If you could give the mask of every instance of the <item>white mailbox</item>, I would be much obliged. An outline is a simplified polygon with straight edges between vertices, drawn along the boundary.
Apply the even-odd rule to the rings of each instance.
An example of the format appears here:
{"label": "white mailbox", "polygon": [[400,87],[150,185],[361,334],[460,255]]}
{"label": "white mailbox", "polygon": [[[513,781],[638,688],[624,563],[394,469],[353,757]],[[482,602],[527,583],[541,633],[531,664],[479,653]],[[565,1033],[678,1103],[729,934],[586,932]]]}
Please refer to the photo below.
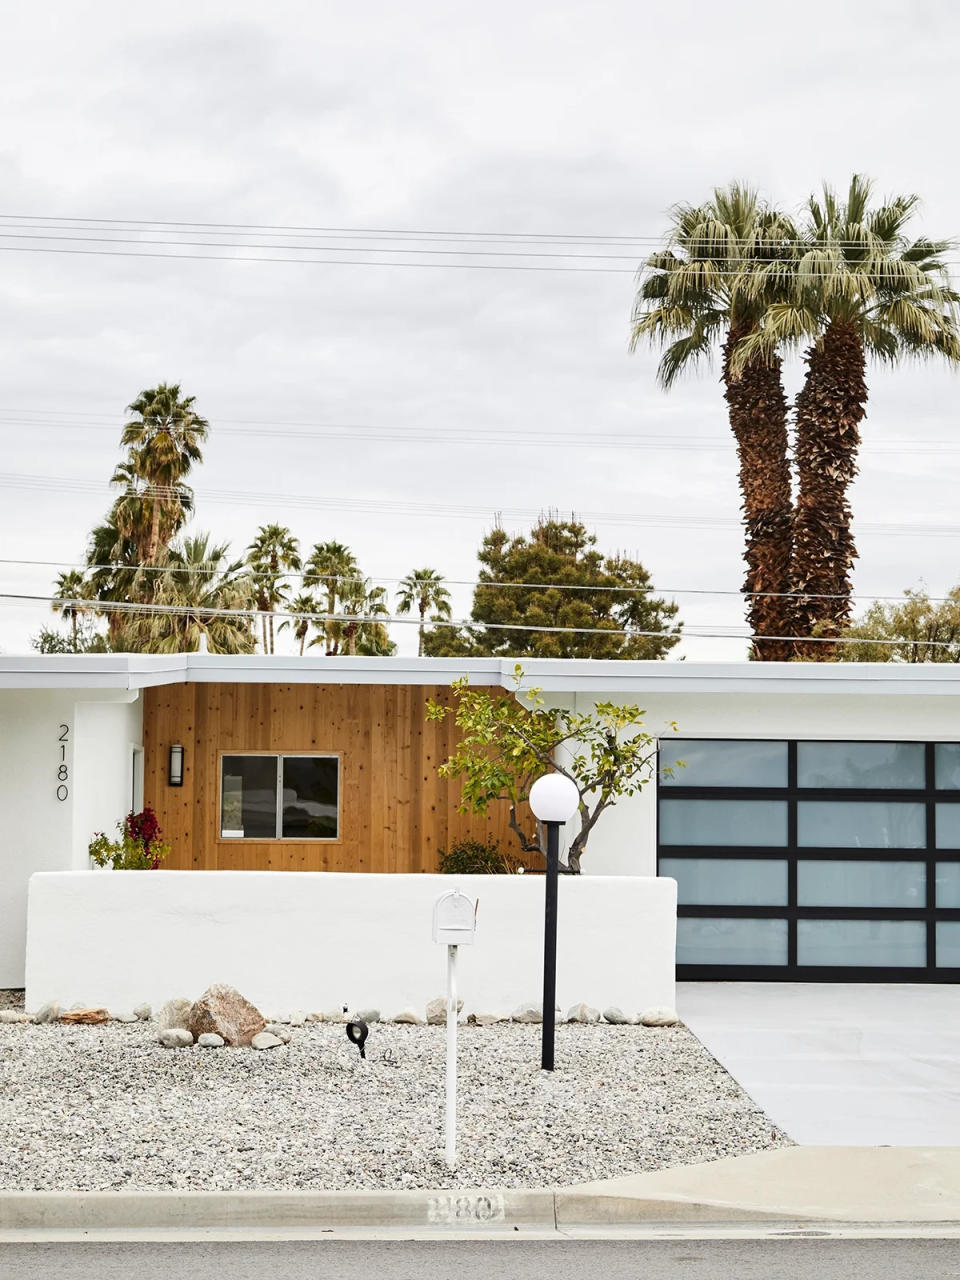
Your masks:
{"label": "white mailbox", "polygon": [[433,938],[434,942],[450,946],[470,945],[474,943],[476,912],[476,903],[458,890],[453,890],[442,895],[435,903],[433,915]]}

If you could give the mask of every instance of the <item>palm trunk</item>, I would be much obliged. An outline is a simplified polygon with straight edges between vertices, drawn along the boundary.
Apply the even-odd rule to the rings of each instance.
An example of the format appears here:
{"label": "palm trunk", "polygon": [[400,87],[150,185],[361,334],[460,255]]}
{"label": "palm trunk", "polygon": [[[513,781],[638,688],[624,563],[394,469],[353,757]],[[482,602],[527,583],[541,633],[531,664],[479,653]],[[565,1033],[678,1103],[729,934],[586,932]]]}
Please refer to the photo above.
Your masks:
{"label": "palm trunk", "polygon": [[271,606],[268,622],[269,622],[269,650],[270,654],[273,654],[275,650],[274,615]]}
{"label": "palm trunk", "polygon": [[839,636],[850,621],[852,566],[857,554],[852,532],[852,514],[847,491],[858,470],[859,425],[865,415],[868,392],[865,380],[865,360],[861,338],[853,324],[830,323],[820,345],[811,349],[806,356],[808,368],[804,385],[796,400],[796,460],[798,483],[792,573],[794,589],[799,595],[794,604],[795,634],[805,637],[819,635],[827,639],[798,645],[798,656],[808,660],[835,660],[837,645],[829,641]]}
{"label": "palm trunk", "polygon": [[787,638],[793,634],[790,590],[793,509],[788,454],[787,403],[782,384],[780,360],[750,362],[735,381],[730,373],[730,361],[734,349],[747,330],[731,329],[723,350],[723,376],[729,419],[737,443],[747,571],[742,589],[747,597],[747,616],[753,639],[751,657],[763,661],[790,661],[795,647]]}
{"label": "palm trunk", "polygon": [[151,525],[148,544],[146,550],[146,562],[154,565],[158,551],[160,542],[161,500],[155,496],[152,502]]}
{"label": "palm trunk", "polygon": [[424,656],[425,632],[425,623],[426,607],[420,607],[420,621],[418,635],[419,635],[418,654],[419,657]]}

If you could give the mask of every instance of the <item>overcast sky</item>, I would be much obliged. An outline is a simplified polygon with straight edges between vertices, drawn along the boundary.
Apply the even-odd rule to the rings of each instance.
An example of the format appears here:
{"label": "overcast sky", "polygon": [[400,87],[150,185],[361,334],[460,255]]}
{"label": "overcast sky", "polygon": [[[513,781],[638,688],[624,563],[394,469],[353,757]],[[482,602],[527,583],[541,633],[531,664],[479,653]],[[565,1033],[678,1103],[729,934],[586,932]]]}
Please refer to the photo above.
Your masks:
{"label": "overcast sky", "polygon": [[[809,4],[789,10],[748,0],[731,8],[692,0],[487,3],[167,3],[152,6],[66,1],[4,6],[0,111],[0,213],[9,217],[0,246],[42,247],[14,224],[22,215],[275,226],[472,232],[478,254],[485,234],[658,237],[672,202],[704,199],[714,185],[741,178],[793,209],[824,179],[842,186],[856,169],[875,177],[880,192],[919,191],[924,201],[916,232],[960,236],[955,77],[960,18],[950,2]],[[265,521],[287,523],[305,546],[334,538],[352,546],[366,573],[385,584],[422,565],[465,583],[476,577],[476,546],[498,510],[511,531],[530,527],[523,511],[583,511],[604,548],[636,554],[665,593],[738,590],[742,576],[735,465],[716,368],[664,394],[656,387],[654,353],[628,354],[634,248],[610,246],[610,259],[517,259],[514,265],[605,267],[606,271],[494,271],[507,258],[459,257],[472,268],[185,260],[0,251],[1,580],[3,592],[48,595],[57,569],[5,561],[79,562],[90,527],[104,514],[125,406],[145,387],[178,380],[213,426],[203,465],[195,474],[198,527],[242,550]],[[861,555],[856,591],[894,595],[922,580],[936,594],[958,582],[957,538],[923,526],[960,526],[957,505],[956,375],[935,367],[870,374],[871,400],[855,501]],[[690,630],[731,629],[744,621],[736,595],[675,594]],[[0,648],[22,653],[50,610],[4,601],[0,610]],[[680,651],[691,658],[740,658],[743,641],[688,638]],[[449,258],[358,251],[376,246],[340,239],[352,260],[446,262]],[[284,244],[283,238],[236,231],[223,241]],[[412,628],[392,629],[403,653],[416,646]],[[892,536],[862,526],[893,523],[918,527]],[[263,249],[215,251],[231,256],[283,256]],[[470,589],[455,588],[456,612],[469,610]],[[391,504],[430,504],[434,512],[390,510]]]}

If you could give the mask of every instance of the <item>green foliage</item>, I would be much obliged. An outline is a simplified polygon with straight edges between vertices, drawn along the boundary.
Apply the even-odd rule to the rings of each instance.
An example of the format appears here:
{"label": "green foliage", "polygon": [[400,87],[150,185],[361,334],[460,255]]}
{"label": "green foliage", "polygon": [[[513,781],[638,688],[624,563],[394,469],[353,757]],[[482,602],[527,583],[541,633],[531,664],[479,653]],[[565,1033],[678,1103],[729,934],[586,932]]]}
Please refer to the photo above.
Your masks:
{"label": "green foliage", "polygon": [[152,809],[147,807],[140,814],[130,812],[123,821],[117,823],[119,839],[111,841],[104,833],[95,833],[88,846],[89,856],[96,865],[103,868],[109,866],[118,870],[157,869],[170,852],[170,846],[162,841],[160,829]]}
{"label": "green foliage", "polygon": [[497,843],[466,839],[455,843],[449,851],[440,850],[438,855],[439,869],[442,874],[516,874],[518,866],[517,860],[500,849]]}
{"label": "green foliage", "polygon": [[853,643],[838,645],[840,661],[860,662],[923,663],[927,662],[960,663],[960,586],[952,589],[943,601],[933,602],[925,591],[905,590],[903,602],[876,602],[842,634]]}
{"label": "green foliage", "polygon": [[605,555],[595,549],[596,539],[578,520],[541,519],[528,537],[511,537],[499,526],[485,536],[478,555],[482,566],[472,608],[473,625],[466,632],[445,627],[425,632],[423,651],[432,656],[514,656],[518,657],[651,659],[663,657],[680,639],[680,626],[671,624],[678,606],[651,596],[650,576],[641,564],[619,554]]}
{"label": "green foliage", "polygon": [[523,668],[517,663],[514,674],[516,694],[501,694],[470,687],[466,676],[453,683],[454,707],[429,701],[426,718],[439,723],[451,714],[462,737],[453,755],[438,768],[442,777],[461,780],[461,812],[485,815],[494,801],[509,805],[510,825],[525,853],[541,848],[533,818],[520,811],[536,778],[552,769],[571,779],[578,789],[580,828],[568,851],[567,867],[577,874],[589,835],[602,813],[621,797],[636,794],[654,775],[657,740],[642,729],[642,712],[638,707],[599,702],[591,713],[547,706],[539,688],[523,688]]}

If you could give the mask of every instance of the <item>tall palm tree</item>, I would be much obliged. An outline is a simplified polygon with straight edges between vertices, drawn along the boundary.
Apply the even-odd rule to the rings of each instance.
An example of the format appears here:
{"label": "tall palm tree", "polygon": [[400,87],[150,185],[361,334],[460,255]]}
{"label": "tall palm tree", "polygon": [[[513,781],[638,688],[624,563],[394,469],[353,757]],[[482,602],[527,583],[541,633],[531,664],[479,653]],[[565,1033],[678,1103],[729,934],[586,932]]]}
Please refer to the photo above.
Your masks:
{"label": "tall palm tree", "polygon": [[274,624],[273,611],[286,597],[289,588],[283,580],[286,573],[299,570],[301,566],[298,542],[289,529],[277,524],[268,524],[260,528],[247,553],[247,563],[257,584],[257,603],[261,613],[264,652],[272,654],[274,650]]}
{"label": "tall palm tree", "polygon": [[312,623],[312,616],[318,612],[317,602],[313,596],[307,593],[301,593],[290,603],[290,616],[279,624],[278,631],[290,627],[294,637],[299,643],[299,655],[303,657],[307,637]]}
{"label": "tall palm tree", "polygon": [[341,587],[339,610],[344,617],[342,628],[342,641],[345,653],[350,656],[365,654],[369,656],[382,656],[385,650],[390,651],[393,647],[384,626],[372,619],[389,616],[386,590],[382,587],[374,587],[370,579],[355,578]]}
{"label": "tall palm tree", "polygon": [[323,590],[326,596],[326,613],[331,616],[323,626],[324,640],[327,656],[333,656],[340,652],[340,647],[343,640],[343,625],[332,617],[338,612],[338,602],[362,577],[356,558],[346,545],[335,541],[316,544],[306,565],[303,586],[306,591],[315,588]]}
{"label": "tall palm tree", "polygon": [[450,594],[443,585],[445,578],[430,567],[412,572],[401,580],[396,607],[398,614],[406,614],[416,607],[420,619],[418,631],[419,640],[418,656],[423,656],[426,618],[428,611],[432,609],[434,620],[445,621],[451,618]]}
{"label": "tall palm tree", "polygon": [[[835,639],[849,622],[852,564],[856,556],[848,489],[857,472],[857,455],[868,396],[866,365],[869,357],[891,365],[905,358],[941,357],[953,364],[960,362],[957,293],[951,288],[943,255],[950,242],[907,238],[906,227],[919,202],[916,195],[899,196],[871,208],[871,182],[854,174],[844,200],[825,185],[821,198],[812,195],[806,207],[802,252],[790,272],[773,266],[778,290],[788,285],[788,294],[767,306],[762,324],[746,337],[734,357],[734,367],[768,357],[787,346],[806,346],[807,375],[795,403],[797,491],[792,566],[795,635],[824,638],[798,646],[798,657],[824,660],[836,657]],[[746,286],[757,298],[765,293],[763,268]]]}
{"label": "tall palm tree", "polygon": [[255,644],[252,615],[256,607],[255,588],[242,560],[229,561],[227,544],[212,544],[209,533],[200,533],[173,545],[162,557],[161,569],[151,603],[163,608],[132,616],[121,632],[124,646],[136,651],[163,653],[197,651],[202,636],[206,636],[209,652],[247,654],[254,652]]}
{"label": "tall palm tree", "polygon": [[59,573],[55,586],[56,596],[52,603],[52,608],[55,613],[59,613],[71,623],[72,646],[73,652],[79,652],[79,624],[82,617],[90,611],[91,605],[83,602],[90,599],[90,585],[83,571],[73,569]]}
{"label": "tall palm tree", "polygon": [[201,445],[207,438],[209,423],[194,410],[195,397],[182,395],[180,384],[161,384],[154,388],[145,390],[128,407],[128,411],[138,416],[124,425],[121,442],[130,447],[134,467],[148,486],[147,493],[151,509],[151,523],[143,557],[146,563],[155,563],[162,540],[161,534],[164,517],[176,524],[178,511],[182,506],[181,483],[194,462],[201,461]]}
{"label": "tall palm tree", "polygon": [[666,248],[649,256],[642,269],[632,317],[631,351],[646,340],[665,348],[657,375],[668,390],[683,373],[695,369],[719,348],[730,425],[737,445],[745,538],[747,616],[753,636],[753,655],[760,660],[788,660],[792,655],[790,632],[789,600],[792,527],[791,477],[788,458],[787,401],[783,390],[780,360],[773,351],[732,366],[734,349],[760,324],[766,310],[780,295],[782,284],[771,270],[763,274],[763,288],[745,289],[743,284],[765,263],[782,262],[791,252],[796,233],[788,218],[760,200],[755,190],[738,183],[714,191],[713,199],[701,206],[679,205],[674,208]]}

